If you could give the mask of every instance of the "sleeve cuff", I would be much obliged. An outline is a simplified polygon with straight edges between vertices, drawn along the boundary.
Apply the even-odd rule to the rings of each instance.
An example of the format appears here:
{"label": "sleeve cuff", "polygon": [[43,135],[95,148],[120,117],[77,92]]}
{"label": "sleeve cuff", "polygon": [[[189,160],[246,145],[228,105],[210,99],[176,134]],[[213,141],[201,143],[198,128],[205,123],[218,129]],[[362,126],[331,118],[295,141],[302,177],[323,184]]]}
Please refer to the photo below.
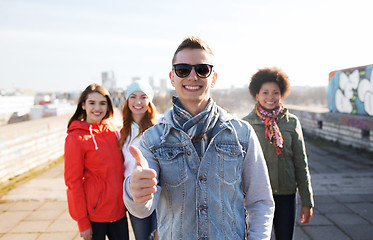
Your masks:
{"label": "sleeve cuff", "polygon": [[90,227],[91,229],[91,224],[89,219],[88,216],[78,221],[78,224],[79,232],[82,232],[88,230]]}

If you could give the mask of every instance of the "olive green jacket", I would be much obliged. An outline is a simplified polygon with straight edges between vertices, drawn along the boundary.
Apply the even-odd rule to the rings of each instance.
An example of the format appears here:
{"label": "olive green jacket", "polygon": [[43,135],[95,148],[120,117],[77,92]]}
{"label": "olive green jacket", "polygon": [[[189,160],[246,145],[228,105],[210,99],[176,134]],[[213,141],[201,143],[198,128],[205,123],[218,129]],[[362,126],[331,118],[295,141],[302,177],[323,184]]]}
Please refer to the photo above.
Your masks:
{"label": "olive green jacket", "polygon": [[254,110],[243,119],[251,124],[255,131],[261,144],[262,149],[264,154],[268,169],[273,193],[275,195],[295,194],[298,188],[302,203],[302,206],[314,206],[313,196],[306,152],[301,125],[297,117],[293,114],[289,113],[287,109],[285,108],[282,114],[278,118],[277,123],[282,134],[283,138],[283,152],[277,156],[275,147],[265,137],[265,128],[264,124],[255,113]]}

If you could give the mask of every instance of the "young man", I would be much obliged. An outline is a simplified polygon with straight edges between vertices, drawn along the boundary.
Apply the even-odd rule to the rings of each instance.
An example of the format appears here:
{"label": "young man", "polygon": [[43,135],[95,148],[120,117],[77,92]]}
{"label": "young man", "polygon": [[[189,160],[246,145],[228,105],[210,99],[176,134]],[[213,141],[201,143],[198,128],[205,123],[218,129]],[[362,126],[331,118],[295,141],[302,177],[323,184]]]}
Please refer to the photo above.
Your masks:
{"label": "young man", "polygon": [[188,37],[180,44],[174,55],[172,71],[169,76],[178,96],[173,99],[173,107],[158,124],[147,130],[141,138],[140,151],[134,147],[129,150],[139,163],[131,175],[126,178],[124,184],[124,203],[131,213],[139,217],[147,217],[155,208],[157,212],[159,239],[246,239],[270,239],[274,205],[267,169],[260,145],[253,129],[245,122],[235,119],[217,105],[210,97],[210,90],[216,82],[217,74],[213,69],[214,54],[203,41],[194,37]]}

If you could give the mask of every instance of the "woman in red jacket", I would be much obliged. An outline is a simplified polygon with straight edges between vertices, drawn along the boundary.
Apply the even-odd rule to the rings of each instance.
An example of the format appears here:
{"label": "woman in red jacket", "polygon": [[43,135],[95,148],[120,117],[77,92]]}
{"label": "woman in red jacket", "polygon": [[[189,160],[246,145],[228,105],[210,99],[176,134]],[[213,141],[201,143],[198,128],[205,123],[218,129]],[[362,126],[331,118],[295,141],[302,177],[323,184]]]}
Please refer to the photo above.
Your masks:
{"label": "woman in red jacket", "polygon": [[70,215],[73,219],[77,221],[81,237],[85,240],[104,240],[106,235],[111,240],[119,240],[129,239],[127,219],[125,214],[126,210],[122,198],[123,191],[122,187],[124,176],[123,156],[118,147],[118,136],[116,131],[106,120],[113,116],[113,105],[108,91],[102,86],[95,84],[91,84],[84,90],[80,96],[76,111],[68,123],[68,134],[65,141],[65,181],[67,188],[67,196]]}

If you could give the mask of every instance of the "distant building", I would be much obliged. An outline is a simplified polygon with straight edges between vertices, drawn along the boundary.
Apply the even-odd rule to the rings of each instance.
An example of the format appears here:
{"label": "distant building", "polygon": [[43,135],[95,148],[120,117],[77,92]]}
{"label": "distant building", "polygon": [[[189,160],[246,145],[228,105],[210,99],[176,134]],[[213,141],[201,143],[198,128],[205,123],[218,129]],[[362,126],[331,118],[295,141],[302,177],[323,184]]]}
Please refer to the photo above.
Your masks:
{"label": "distant building", "polygon": [[154,89],[154,77],[152,76],[150,77],[149,78],[149,82],[150,86]]}
{"label": "distant building", "polygon": [[167,83],[167,79],[163,79],[165,78],[161,79],[160,80],[160,85],[159,89],[161,94],[167,94],[168,90]]}
{"label": "distant building", "polygon": [[110,71],[106,72],[102,72],[102,84],[108,91],[112,92],[116,90],[116,79],[113,71]]}
{"label": "distant building", "polygon": [[0,113],[0,125],[5,125],[9,123],[21,121],[28,120],[28,116],[25,116],[30,112],[30,108],[34,105],[34,101],[35,97],[33,96],[29,96],[15,95],[13,96],[0,96],[0,106],[1,104]]}

